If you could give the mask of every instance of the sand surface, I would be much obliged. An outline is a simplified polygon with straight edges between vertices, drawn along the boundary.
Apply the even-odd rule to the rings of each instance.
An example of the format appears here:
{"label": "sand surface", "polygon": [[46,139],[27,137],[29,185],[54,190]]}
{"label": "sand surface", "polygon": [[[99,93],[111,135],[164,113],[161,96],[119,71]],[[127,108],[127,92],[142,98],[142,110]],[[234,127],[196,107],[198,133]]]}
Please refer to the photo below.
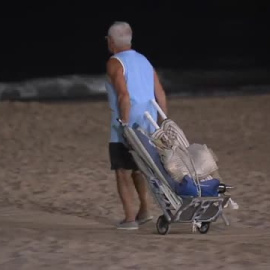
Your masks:
{"label": "sand surface", "polygon": [[[225,182],[236,187],[231,193],[234,199],[240,206],[239,210],[226,209],[226,214],[232,224],[226,228],[221,219],[214,223],[207,235],[192,233],[190,224],[179,225],[174,224],[169,234],[165,236],[158,235],[155,226],[155,222],[161,211],[150,196],[152,212],[155,217],[153,221],[140,227],[138,231],[129,232],[115,230],[115,223],[123,217],[121,204],[117,194],[114,175],[109,168],[107,144],[109,136],[109,110],[106,102],[38,103],[0,102],[0,270],[83,269],[229,269],[270,269],[270,187],[269,183],[270,169],[270,96],[260,96],[197,98],[169,98],[170,117],[180,125],[190,142],[205,143],[213,149],[219,158],[220,172]],[[139,206],[136,198],[134,206]]]}

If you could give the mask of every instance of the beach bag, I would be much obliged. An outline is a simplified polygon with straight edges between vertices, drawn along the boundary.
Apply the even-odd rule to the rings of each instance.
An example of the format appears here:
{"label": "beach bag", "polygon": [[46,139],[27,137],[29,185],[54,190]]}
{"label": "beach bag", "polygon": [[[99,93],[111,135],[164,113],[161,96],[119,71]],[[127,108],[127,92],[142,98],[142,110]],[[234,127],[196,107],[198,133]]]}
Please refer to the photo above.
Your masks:
{"label": "beach bag", "polygon": [[219,169],[218,168],[216,161],[217,159],[212,150],[209,149],[205,144],[201,144],[193,143],[187,147],[188,153],[189,151],[190,158],[192,158],[196,173],[198,179],[203,179],[207,177]]}
{"label": "beach bag", "polygon": [[185,151],[184,151],[176,146],[175,147],[169,148],[158,148],[160,159],[165,169],[174,180],[178,181],[182,181],[183,177],[190,174],[187,162],[188,162]]}
{"label": "beach bag", "polygon": [[218,171],[218,167],[216,162],[216,158],[212,151],[205,145],[195,143],[190,145],[186,148],[183,148],[179,145],[172,145],[174,146],[166,145],[162,145],[162,143],[156,143],[156,144],[161,161],[164,167],[173,179],[180,182],[187,175],[195,179],[200,180],[206,178]]}

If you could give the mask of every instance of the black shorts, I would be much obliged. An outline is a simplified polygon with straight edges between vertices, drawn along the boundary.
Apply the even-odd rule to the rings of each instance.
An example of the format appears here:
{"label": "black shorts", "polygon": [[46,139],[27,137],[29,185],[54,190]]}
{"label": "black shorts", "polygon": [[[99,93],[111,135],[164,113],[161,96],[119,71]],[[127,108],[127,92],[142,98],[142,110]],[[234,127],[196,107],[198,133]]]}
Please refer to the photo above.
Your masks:
{"label": "black shorts", "polygon": [[139,169],[138,168],[128,148],[122,143],[109,143],[109,153],[111,166],[111,170],[124,169],[128,170],[132,170],[136,171]]}

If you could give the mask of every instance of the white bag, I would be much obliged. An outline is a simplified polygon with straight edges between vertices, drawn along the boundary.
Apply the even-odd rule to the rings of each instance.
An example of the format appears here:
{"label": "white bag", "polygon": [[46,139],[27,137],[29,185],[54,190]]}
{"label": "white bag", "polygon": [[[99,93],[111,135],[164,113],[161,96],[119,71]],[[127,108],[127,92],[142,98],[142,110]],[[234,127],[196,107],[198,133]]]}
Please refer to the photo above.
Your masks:
{"label": "white bag", "polygon": [[216,162],[217,158],[213,155],[212,149],[211,151],[205,144],[203,145],[194,143],[188,146],[187,149],[193,161],[196,171],[197,176],[200,180],[208,176],[219,169]]}
{"label": "white bag", "polygon": [[188,152],[184,149],[178,146],[174,146],[171,148],[166,148],[158,149],[161,161],[164,167],[173,179],[180,182],[184,177],[186,175],[190,175],[188,176],[194,177],[195,172],[192,165]]}

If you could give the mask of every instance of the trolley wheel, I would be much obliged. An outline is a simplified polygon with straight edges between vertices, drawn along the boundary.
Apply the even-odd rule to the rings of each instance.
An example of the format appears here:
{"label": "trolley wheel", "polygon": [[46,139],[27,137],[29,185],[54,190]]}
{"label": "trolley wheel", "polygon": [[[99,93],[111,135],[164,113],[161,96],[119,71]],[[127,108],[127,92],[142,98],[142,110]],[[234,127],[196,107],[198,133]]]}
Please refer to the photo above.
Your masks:
{"label": "trolley wheel", "polygon": [[210,227],[210,222],[202,222],[201,227],[198,227],[198,231],[202,234],[206,234],[208,231]]}
{"label": "trolley wheel", "polygon": [[164,215],[162,215],[157,219],[156,226],[157,230],[159,234],[163,235],[168,234],[170,227],[170,223],[169,223]]}

